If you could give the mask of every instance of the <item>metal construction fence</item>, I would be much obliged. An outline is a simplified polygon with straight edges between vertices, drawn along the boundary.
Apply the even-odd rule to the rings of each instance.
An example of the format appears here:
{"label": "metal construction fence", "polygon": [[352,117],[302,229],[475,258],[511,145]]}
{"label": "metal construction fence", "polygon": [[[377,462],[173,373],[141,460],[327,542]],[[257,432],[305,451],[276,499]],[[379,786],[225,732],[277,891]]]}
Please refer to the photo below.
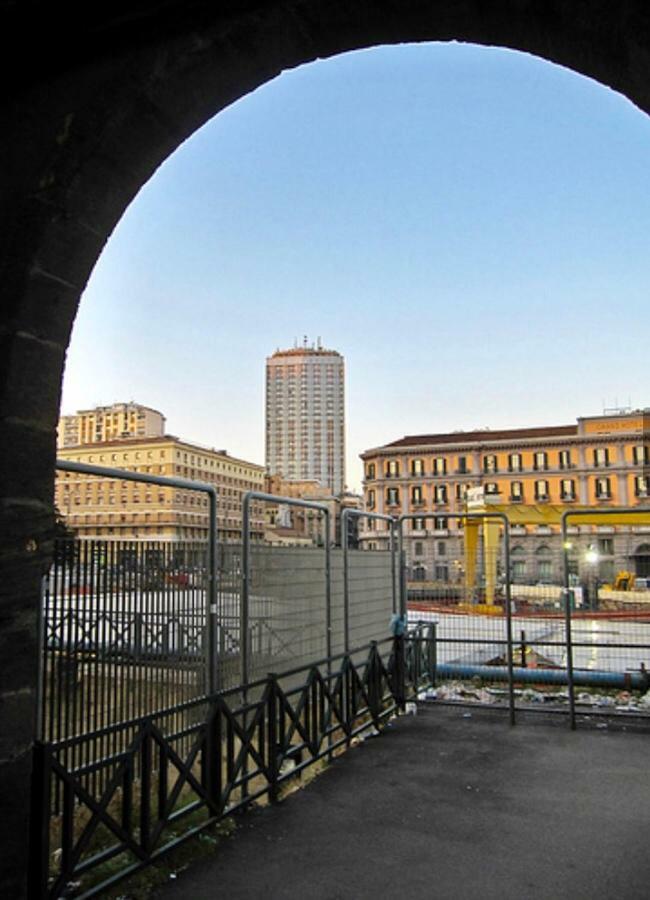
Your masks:
{"label": "metal construction fence", "polygon": [[562,527],[555,529],[501,528],[497,541],[493,535],[487,548],[481,528],[468,561],[466,528],[421,530],[404,538],[404,586],[411,624],[425,622],[435,627],[436,655],[436,687],[428,693],[437,700],[509,706],[512,721],[517,708],[567,713],[574,728],[577,716],[606,715],[650,715],[650,582],[642,575],[637,577],[632,569],[650,534],[650,510],[631,508],[568,512]]}
{"label": "metal construction fence", "polygon": [[[58,540],[52,566],[43,586],[42,649],[39,737],[52,743],[92,735],[92,740],[69,744],[70,767],[86,766],[119,749],[124,734],[117,726],[133,718],[168,710],[165,722],[176,734],[191,724],[189,703],[213,692],[247,684],[269,672],[298,668],[347,648],[387,637],[394,604],[394,561],[389,554],[342,550],[330,546],[329,510],[324,506],[273,496],[266,499],[294,506],[307,506],[327,524],[314,546],[277,546],[251,541],[248,520],[239,543],[219,543],[216,528],[216,501],[210,520],[210,538],[205,542],[92,540]],[[116,470],[63,462],[61,468],[86,475],[117,477]],[[167,485],[169,479],[118,470],[120,476]],[[344,583],[344,555],[348,557],[349,579]],[[249,494],[245,506],[267,495]],[[212,487],[190,482],[198,490],[214,491]]]}

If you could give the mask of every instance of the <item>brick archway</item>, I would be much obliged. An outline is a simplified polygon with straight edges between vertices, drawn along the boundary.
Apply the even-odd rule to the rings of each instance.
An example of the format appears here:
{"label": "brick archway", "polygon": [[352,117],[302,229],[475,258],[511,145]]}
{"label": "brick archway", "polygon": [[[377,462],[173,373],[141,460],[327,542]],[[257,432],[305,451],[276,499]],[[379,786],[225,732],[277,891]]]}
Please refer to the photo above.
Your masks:
{"label": "brick archway", "polygon": [[82,21],[68,20],[54,6],[50,19],[27,19],[24,2],[10,2],[3,7],[6,61],[8,45],[20,48],[19,62],[4,72],[3,85],[15,85],[3,115],[4,183],[0,217],[0,270],[2,278],[0,381],[2,568],[0,648],[4,737],[0,750],[0,789],[12,814],[2,818],[3,880],[8,895],[20,896],[25,865],[26,787],[30,763],[37,654],[35,626],[40,574],[48,556],[55,433],[65,352],[80,296],[107,238],[138,190],[179,144],[224,107],[287,68],[354,49],[383,44],[454,40],[519,49],[574,69],[624,94],[643,111],[650,112],[650,12],[646,0],[383,0],[191,0],[157,0],[101,5]]}

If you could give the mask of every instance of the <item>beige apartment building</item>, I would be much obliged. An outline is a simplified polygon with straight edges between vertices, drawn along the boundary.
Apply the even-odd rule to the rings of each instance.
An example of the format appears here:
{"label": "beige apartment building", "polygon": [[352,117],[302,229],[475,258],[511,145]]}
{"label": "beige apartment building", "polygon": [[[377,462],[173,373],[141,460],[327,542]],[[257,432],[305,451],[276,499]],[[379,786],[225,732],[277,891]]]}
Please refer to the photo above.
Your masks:
{"label": "beige apartment building", "polygon": [[[599,416],[579,418],[575,424],[546,427],[411,435],[363,453],[365,510],[397,516],[407,514],[416,518],[404,523],[408,563],[426,578],[448,579],[450,560],[462,556],[462,535],[455,520],[444,515],[466,511],[467,489],[480,487],[488,501],[507,509],[536,507],[542,519],[544,507],[605,509],[620,506],[650,506],[650,410],[616,411]],[[602,577],[607,579],[625,568],[642,577],[650,576],[650,527],[617,527],[602,525],[578,529],[593,534],[602,560]],[[551,536],[559,531],[556,524],[519,525],[512,529],[512,553],[515,575],[541,580],[558,578],[558,561]],[[389,537],[382,524],[367,520],[361,536],[362,546],[385,547]]]}
{"label": "beige apartment building", "polygon": [[133,402],[127,403],[116,403],[109,406],[102,406],[87,410],[81,410],[72,415],[65,415],[60,418],[57,430],[57,448],[62,448],[131,438],[162,437],[165,432],[165,418],[159,411]]}
{"label": "beige apartment building", "polygon": [[[204,542],[208,535],[208,499],[200,492],[106,478],[57,472],[54,501],[66,523],[81,539]],[[233,457],[223,450],[207,449],[169,435],[147,438],[128,438],[59,449],[57,456],[61,459],[145,473],[205,482],[216,486],[218,501],[217,519],[219,538],[224,541],[240,541],[241,537],[243,495],[248,491],[262,491],[264,487],[264,466]],[[253,504],[251,533],[256,540],[263,535],[263,512],[260,504]]]}
{"label": "beige apartment building", "polygon": [[[280,503],[276,504],[265,504],[265,542],[278,545],[285,544],[299,544],[310,545],[323,543],[324,527],[318,512],[303,508]],[[347,492],[336,496],[314,480],[298,481],[284,480],[277,475],[271,476],[267,474],[265,492],[284,498],[299,499],[320,504],[328,509],[330,524],[330,542],[336,545],[340,544],[341,534],[340,529],[342,512],[346,509],[362,510],[362,496]],[[349,527],[349,546],[356,546],[358,527],[358,518],[354,517]]]}

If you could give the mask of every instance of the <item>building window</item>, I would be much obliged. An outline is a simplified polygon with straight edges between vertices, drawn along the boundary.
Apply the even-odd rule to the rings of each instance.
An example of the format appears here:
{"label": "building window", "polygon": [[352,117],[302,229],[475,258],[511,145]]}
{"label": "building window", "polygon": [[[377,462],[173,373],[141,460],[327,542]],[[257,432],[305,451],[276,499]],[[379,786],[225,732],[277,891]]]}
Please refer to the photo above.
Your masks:
{"label": "building window", "polygon": [[438,541],[437,544],[437,552],[439,556],[443,556],[446,555],[446,545],[444,541]]}
{"label": "building window", "polygon": [[446,459],[442,457],[438,457],[434,459],[434,466],[433,471],[435,475],[442,476],[446,475],[447,471]]}
{"label": "building window", "polygon": [[510,496],[511,502],[523,502],[523,482],[516,481],[511,483]]}
{"label": "building window", "polygon": [[425,518],[416,518],[411,521],[413,522],[412,527],[412,531],[423,531],[425,528]]}
{"label": "building window", "polygon": [[609,452],[608,448],[594,448],[593,453],[594,467],[605,467],[609,466]]}
{"label": "building window", "polygon": [[386,477],[390,478],[393,477],[399,477],[399,473],[400,469],[399,465],[399,461],[395,460],[389,460],[386,464],[386,470],[385,468]]}
{"label": "building window", "polygon": [[369,463],[366,468],[366,478],[373,481],[376,477],[376,467],[374,463]]}
{"label": "building window", "polygon": [[455,497],[457,501],[463,501],[466,499],[467,487],[461,484],[455,484]]}
{"label": "building window", "polygon": [[395,506],[399,505],[399,488],[388,488],[386,494],[386,501],[388,506]]}
{"label": "building window", "polygon": [[424,467],[422,459],[415,459],[411,461],[411,475],[416,476],[422,476],[424,473]]}
{"label": "building window", "polygon": [[607,477],[595,478],[595,495],[596,499],[611,499],[611,490],[610,479]]}
{"label": "building window", "polygon": [[558,454],[558,461],[560,469],[567,469],[571,468],[571,455],[569,450],[561,450]]}
{"label": "building window", "polygon": [[367,493],[367,508],[372,511],[375,507],[375,489],[370,489]]}
{"label": "building window", "polygon": [[[446,517],[442,516],[434,517],[434,526],[435,530],[446,530],[448,526],[448,521]],[[462,554],[462,550],[459,552]]]}
{"label": "building window", "polygon": [[535,501],[547,501],[549,498],[549,484],[547,480],[539,480],[535,482]]}
{"label": "building window", "polygon": [[508,465],[509,471],[513,472],[517,472],[522,471],[523,467],[523,462],[522,455],[518,453],[514,453],[509,455],[508,460]]}
{"label": "building window", "polygon": [[500,492],[499,491],[498,484],[493,482],[485,483],[485,494],[496,495]]}
{"label": "building window", "polygon": [[493,474],[498,472],[497,455],[488,455],[484,457],[483,463],[483,467],[484,473]]}
{"label": "building window", "polygon": [[526,574],[526,561],[518,560],[512,563],[512,573],[513,579],[524,579]]}
{"label": "building window", "polygon": [[423,543],[420,541],[416,541],[414,544],[414,555],[417,556],[422,556],[423,554]]}
{"label": "building window", "polygon": [[560,495],[562,500],[567,501],[576,500],[575,489],[575,481],[572,479],[562,479],[560,483]]}
{"label": "building window", "polygon": [[549,581],[552,577],[552,560],[538,560],[538,577],[540,581]]}
{"label": "building window", "polygon": [[633,460],[635,465],[644,466],[650,464],[650,448],[642,445],[633,446]]}
{"label": "building window", "polygon": [[533,460],[534,469],[537,471],[543,471],[547,470],[548,466],[548,454],[544,451],[541,451],[534,453]]}
{"label": "building window", "polygon": [[459,456],[458,459],[457,474],[467,474],[468,472],[467,461],[467,457],[463,456]]}
{"label": "building window", "polygon": [[644,498],[648,496],[648,476],[636,476],[634,479],[635,496],[638,497],[644,497]]}
{"label": "building window", "polygon": [[612,556],[614,553],[614,543],[612,538],[601,538],[598,541],[599,554],[606,556]]}
{"label": "building window", "polygon": [[424,502],[423,494],[423,490],[421,486],[413,486],[411,492],[411,500],[414,505],[422,505]]}
{"label": "building window", "polygon": [[436,565],[435,570],[435,577],[437,581],[447,582],[449,579],[449,573],[447,565]]}
{"label": "building window", "polygon": [[435,491],[434,498],[436,504],[446,504],[448,500],[447,489],[447,485],[435,485]]}

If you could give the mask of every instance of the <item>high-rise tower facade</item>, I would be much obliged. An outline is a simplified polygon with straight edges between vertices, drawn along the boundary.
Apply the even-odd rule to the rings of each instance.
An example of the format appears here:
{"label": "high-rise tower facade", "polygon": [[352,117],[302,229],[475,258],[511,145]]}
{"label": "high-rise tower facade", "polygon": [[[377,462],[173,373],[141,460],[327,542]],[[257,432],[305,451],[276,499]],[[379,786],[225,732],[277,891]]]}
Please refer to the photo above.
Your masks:
{"label": "high-rise tower facade", "polygon": [[301,347],[277,351],[266,360],[266,467],[269,474],[296,481],[315,480],[336,495],[343,493],[345,481],[344,359],[337,351],[324,349],[320,344],[308,346],[306,339]]}

